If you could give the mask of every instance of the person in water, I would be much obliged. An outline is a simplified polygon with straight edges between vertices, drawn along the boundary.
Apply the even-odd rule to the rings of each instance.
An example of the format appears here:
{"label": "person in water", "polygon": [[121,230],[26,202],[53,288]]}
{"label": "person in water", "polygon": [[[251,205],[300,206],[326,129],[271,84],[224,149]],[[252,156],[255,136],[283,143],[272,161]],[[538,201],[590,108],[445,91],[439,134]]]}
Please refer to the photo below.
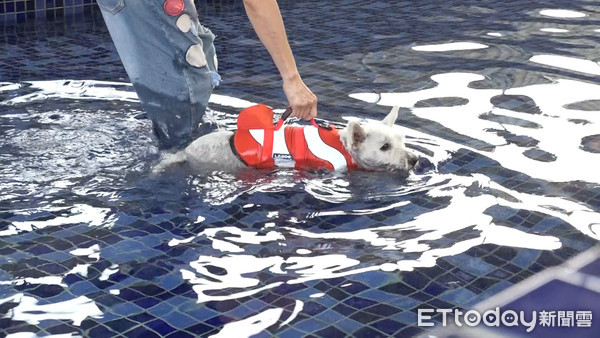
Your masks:
{"label": "person in water", "polygon": [[[128,75],[153,125],[161,149],[182,148],[199,136],[198,128],[212,92],[221,79],[218,73],[218,62],[213,42],[215,37],[210,30],[200,24],[197,11],[193,0],[97,0],[107,27]],[[243,0],[247,15],[259,38],[268,51],[282,78],[284,92],[294,116],[308,120],[317,116],[317,98],[304,83],[298,71],[287,37],[280,10],[276,0]]]}

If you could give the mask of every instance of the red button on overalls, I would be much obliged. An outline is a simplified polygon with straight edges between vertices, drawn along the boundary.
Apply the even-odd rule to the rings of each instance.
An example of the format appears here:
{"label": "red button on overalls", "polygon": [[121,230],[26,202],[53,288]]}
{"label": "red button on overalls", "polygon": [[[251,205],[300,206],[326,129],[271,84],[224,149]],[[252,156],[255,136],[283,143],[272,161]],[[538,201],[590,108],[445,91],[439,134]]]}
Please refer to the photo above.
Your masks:
{"label": "red button on overalls", "polygon": [[184,1],[182,0],[166,0],[164,4],[164,9],[166,13],[172,16],[176,16],[182,13],[184,9]]}

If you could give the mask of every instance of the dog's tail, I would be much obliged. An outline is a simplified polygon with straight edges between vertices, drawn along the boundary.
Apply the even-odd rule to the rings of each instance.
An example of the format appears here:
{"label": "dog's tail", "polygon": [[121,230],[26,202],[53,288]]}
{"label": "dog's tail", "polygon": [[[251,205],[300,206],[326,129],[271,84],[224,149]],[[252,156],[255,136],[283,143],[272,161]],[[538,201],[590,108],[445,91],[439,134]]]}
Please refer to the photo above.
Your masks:
{"label": "dog's tail", "polygon": [[187,156],[185,151],[180,151],[175,153],[166,153],[161,155],[161,160],[152,170],[152,175],[156,175],[168,168],[178,164],[181,164],[187,161]]}

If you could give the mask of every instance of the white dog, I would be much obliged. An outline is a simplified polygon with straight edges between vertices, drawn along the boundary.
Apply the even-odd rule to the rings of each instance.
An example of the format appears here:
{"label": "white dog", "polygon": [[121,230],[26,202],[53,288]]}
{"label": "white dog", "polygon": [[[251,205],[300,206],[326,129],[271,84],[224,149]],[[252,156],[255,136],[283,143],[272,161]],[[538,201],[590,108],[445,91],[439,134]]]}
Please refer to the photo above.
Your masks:
{"label": "white dog", "polygon": [[273,126],[273,111],[262,104],[246,109],[239,114],[237,131],[217,131],[198,138],[183,150],[166,156],[152,171],[157,173],[174,164],[187,162],[193,168],[203,168],[227,171],[234,171],[249,166],[260,168],[285,167],[294,167],[298,169],[325,168],[341,171],[356,168],[367,170],[410,171],[418,161],[418,157],[404,147],[404,137],[393,126],[398,114],[399,107],[394,107],[388,115],[380,122],[372,122],[361,124],[353,120],[342,130],[331,127],[318,126],[313,122],[313,126],[283,125],[283,119],[277,125]]}

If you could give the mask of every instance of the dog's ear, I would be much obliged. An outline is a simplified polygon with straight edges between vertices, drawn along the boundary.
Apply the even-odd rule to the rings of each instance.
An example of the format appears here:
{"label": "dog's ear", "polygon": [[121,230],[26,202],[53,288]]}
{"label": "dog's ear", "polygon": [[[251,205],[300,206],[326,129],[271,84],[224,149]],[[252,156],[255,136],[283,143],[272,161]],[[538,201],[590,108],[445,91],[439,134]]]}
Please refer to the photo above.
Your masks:
{"label": "dog's ear", "polygon": [[364,129],[358,122],[354,121],[350,121],[348,127],[349,133],[351,136],[351,146],[355,149],[359,147],[362,142],[366,139],[366,132]]}
{"label": "dog's ear", "polygon": [[388,115],[384,118],[382,122],[386,125],[391,127],[392,126],[393,126],[397,118],[399,109],[399,106],[394,106]]}

